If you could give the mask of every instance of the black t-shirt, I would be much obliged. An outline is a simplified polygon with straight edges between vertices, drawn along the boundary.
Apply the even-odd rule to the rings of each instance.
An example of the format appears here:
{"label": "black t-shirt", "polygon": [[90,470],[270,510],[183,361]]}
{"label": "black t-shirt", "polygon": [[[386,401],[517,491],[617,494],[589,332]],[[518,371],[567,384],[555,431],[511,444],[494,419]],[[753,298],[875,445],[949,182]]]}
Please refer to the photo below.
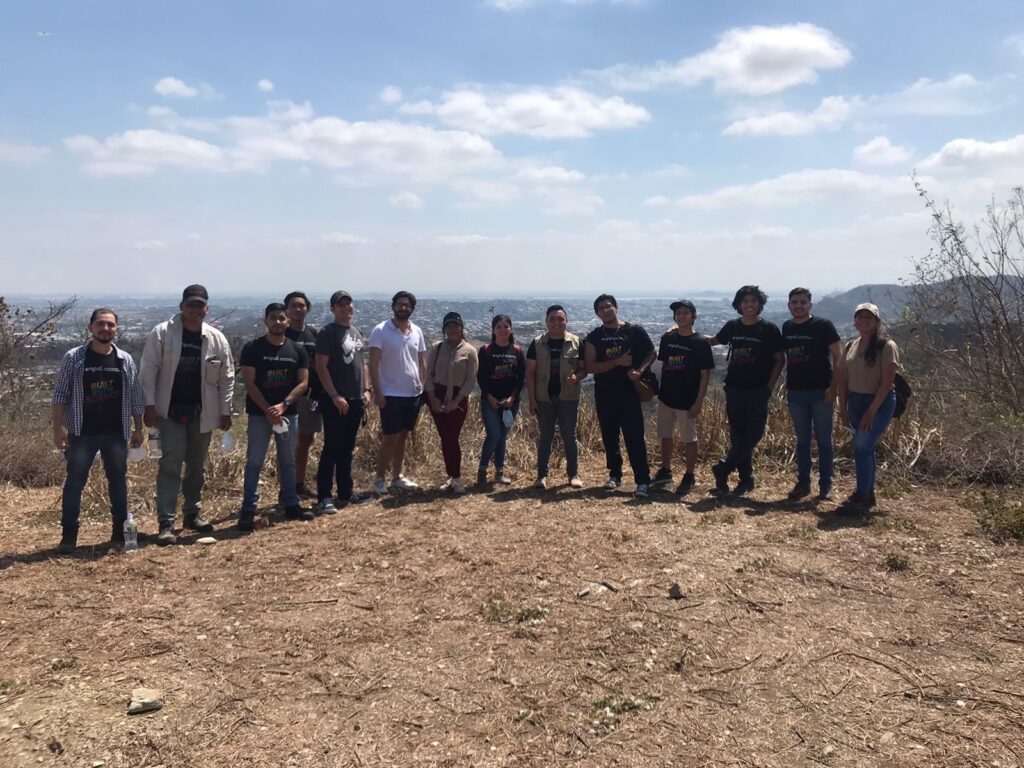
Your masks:
{"label": "black t-shirt", "polygon": [[696,333],[685,337],[674,331],[663,334],[659,344],[658,360],[662,362],[659,400],[669,407],[681,410],[689,409],[695,402],[699,392],[702,371],[714,369],[714,361],[711,347],[706,336]]}
{"label": "black t-shirt", "polygon": [[774,365],[774,355],[783,351],[783,341],[781,333],[777,326],[771,322],[761,319],[753,325],[744,325],[741,319],[729,320],[716,335],[717,341],[730,345],[729,360],[725,386],[738,389],[752,389],[767,388]]}
{"label": "black t-shirt", "polygon": [[123,435],[122,417],[123,373],[115,350],[103,356],[90,348],[86,350],[83,373],[83,419],[81,435]]}
{"label": "black t-shirt", "polygon": [[[595,347],[597,363],[615,360],[627,354],[632,355],[632,369],[639,367],[654,348],[649,336],[642,326],[626,323],[611,331],[602,325],[590,331],[585,340]],[[595,374],[595,394],[603,394],[634,386],[628,377],[629,368],[618,366],[604,373]]]}
{"label": "black t-shirt", "polygon": [[[550,356],[549,361],[550,365],[548,387],[548,397],[553,399],[560,395],[561,387],[561,367],[560,363],[563,355],[565,341],[564,337],[560,339],[549,338],[547,344]],[[531,342],[526,355],[527,359],[537,360],[536,339]]]}
{"label": "black t-shirt", "polygon": [[315,370],[315,357],[317,337],[317,332],[315,328],[307,324],[302,331],[295,331],[289,327],[285,331],[285,337],[303,346],[307,355],[309,370],[309,388],[306,393],[310,398],[319,399],[322,388]]}
{"label": "black t-shirt", "polygon": [[[242,350],[240,358],[240,365],[255,368],[255,385],[270,406],[281,403],[297,385],[299,372],[303,368],[308,368],[308,361],[304,347],[287,338],[281,346],[275,346],[264,336],[247,343]],[[252,415],[263,415],[263,411],[247,394],[246,399],[246,413]],[[294,402],[285,412],[285,415],[294,415],[296,411]]]}
{"label": "black t-shirt", "polygon": [[832,322],[823,318],[812,317],[800,324],[790,320],[784,323],[782,329],[787,360],[787,389],[792,390],[804,390],[827,389],[831,384],[833,375],[829,345],[838,342],[840,338]]}
{"label": "black t-shirt", "polygon": [[[364,389],[364,339],[359,329],[354,326],[346,327],[334,322],[328,324],[317,334],[315,352],[328,357],[328,371],[335,390],[347,400],[360,400]],[[327,399],[327,393],[321,389],[320,394],[321,399]]]}
{"label": "black t-shirt", "polygon": [[484,346],[479,353],[478,382],[483,398],[490,394],[499,401],[513,395],[518,397],[525,379],[525,362],[521,348],[512,344],[503,347],[492,343]]}
{"label": "black t-shirt", "polygon": [[201,405],[202,400],[201,395],[202,369],[201,371],[202,335],[201,331],[192,331],[182,328],[181,354],[173,381],[170,402],[187,405]]}

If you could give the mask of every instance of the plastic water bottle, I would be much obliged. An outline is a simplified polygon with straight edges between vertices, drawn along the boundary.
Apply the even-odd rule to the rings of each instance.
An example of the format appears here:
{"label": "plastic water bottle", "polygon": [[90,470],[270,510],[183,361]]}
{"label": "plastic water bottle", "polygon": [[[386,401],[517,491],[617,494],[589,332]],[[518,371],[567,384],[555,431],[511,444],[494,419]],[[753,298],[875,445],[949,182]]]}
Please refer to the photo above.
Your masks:
{"label": "plastic water bottle", "polygon": [[230,432],[225,431],[222,434],[219,444],[219,452],[223,454],[232,451],[234,447],[234,438]]}
{"label": "plastic water bottle", "polygon": [[123,551],[126,553],[135,552],[138,548],[137,525],[133,518],[132,514],[129,512],[123,526],[124,542]]}
{"label": "plastic water bottle", "polygon": [[162,457],[161,437],[159,431],[154,430],[149,432],[148,437],[148,446],[150,459],[158,459]]}

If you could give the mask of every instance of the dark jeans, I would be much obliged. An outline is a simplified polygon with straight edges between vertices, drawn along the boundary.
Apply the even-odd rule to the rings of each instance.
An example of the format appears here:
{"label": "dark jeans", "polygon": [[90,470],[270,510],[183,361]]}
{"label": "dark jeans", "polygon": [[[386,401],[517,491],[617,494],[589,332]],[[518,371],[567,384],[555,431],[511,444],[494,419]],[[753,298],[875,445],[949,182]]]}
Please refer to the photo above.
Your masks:
{"label": "dark jeans", "polygon": [[856,493],[868,494],[875,490],[876,470],[875,447],[893,419],[896,402],[895,390],[891,390],[876,413],[869,430],[858,430],[858,425],[874,399],[875,395],[850,392],[847,398],[847,412],[854,431],[853,439],[856,473]]}
{"label": "dark jeans", "polygon": [[65,531],[78,531],[82,492],[88,479],[89,472],[97,453],[100,453],[107,480],[111,505],[112,522],[115,530],[122,528],[127,515],[127,441],[119,435],[94,435],[68,436],[68,446],[65,451],[67,474],[63,490],[61,523]]}
{"label": "dark jeans", "polygon": [[[449,410],[443,413],[430,410],[440,438],[442,453],[447,475],[452,478],[460,478],[462,453],[459,440],[462,428],[468,414],[468,397],[453,410]],[[439,385],[435,385],[435,397],[442,402],[445,395],[446,387]],[[460,393],[456,388],[453,392],[453,399]]]}
{"label": "dark jeans", "polygon": [[768,414],[768,404],[770,397],[769,388],[748,389],[726,388],[726,410],[730,433],[730,448],[727,454],[717,465],[724,476],[728,476],[733,470],[738,470],[740,480],[753,480],[753,452],[764,435]]}
{"label": "dark jeans", "polygon": [[321,403],[320,410],[324,424],[324,443],[317,470],[317,497],[321,500],[332,498],[332,485],[336,481],[339,499],[347,500],[354,490],[352,475],[352,461],[357,437],[364,411],[363,402],[358,398],[349,399],[349,412],[344,416],[340,414],[333,402],[326,401]]}
{"label": "dark jeans", "polygon": [[812,461],[811,439],[813,435],[818,447],[819,465],[819,483],[821,487],[830,487],[832,483],[834,458],[833,439],[833,422],[834,404],[825,398],[826,389],[814,389],[812,390],[790,390],[787,394],[787,402],[796,435],[796,455],[798,475],[798,482],[809,484],[811,479]]}
{"label": "dark jeans", "polygon": [[[486,469],[493,455],[495,469],[502,472],[505,462],[507,435],[507,430],[503,421],[503,408],[496,409],[491,406],[486,395],[481,395],[481,414],[485,429],[485,439],[482,447],[479,468]],[[519,409],[519,400],[517,399],[512,409],[513,414],[517,414]]]}
{"label": "dark jeans", "polygon": [[537,414],[539,433],[537,449],[537,477],[548,477],[549,463],[555,431],[557,423],[565,454],[567,475],[570,479],[578,474],[578,448],[577,429],[579,405],[579,400],[560,400],[556,397],[548,401],[537,401]]}
{"label": "dark jeans", "polygon": [[600,426],[606,458],[606,463],[610,477],[621,479],[623,462],[619,439],[620,431],[625,445],[636,484],[650,484],[650,474],[644,428],[642,404],[631,382],[628,388],[622,387],[612,391],[595,394],[596,410]]}

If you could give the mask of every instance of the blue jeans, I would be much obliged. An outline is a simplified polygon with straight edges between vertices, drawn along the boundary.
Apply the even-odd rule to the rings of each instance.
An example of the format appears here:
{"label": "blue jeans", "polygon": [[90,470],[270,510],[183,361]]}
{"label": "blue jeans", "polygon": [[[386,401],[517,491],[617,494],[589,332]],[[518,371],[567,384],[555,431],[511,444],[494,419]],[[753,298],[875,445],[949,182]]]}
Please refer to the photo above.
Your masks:
{"label": "blue jeans", "polygon": [[876,396],[872,394],[849,393],[847,399],[847,412],[854,431],[853,439],[856,471],[856,493],[869,494],[875,490],[876,466],[875,447],[892,420],[896,403],[895,391],[891,389],[876,413],[870,430],[859,430],[857,426]]}
{"label": "blue jeans", "polygon": [[579,406],[579,400],[562,400],[554,398],[549,401],[537,401],[537,415],[539,431],[537,450],[537,477],[548,477],[549,463],[555,431],[557,422],[565,454],[567,475],[571,478],[578,474],[578,452],[577,429]]}
{"label": "blue jeans", "polygon": [[833,403],[825,399],[826,389],[815,389],[811,390],[790,390],[787,394],[788,406],[796,434],[796,455],[798,475],[798,482],[809,484],[811,479],[812,459],[811,443],[812,431],[818,447],[819,461],[819,485],[823,488],[831,487],[833,477],[834,450],[833,445],[833,421],[834,407]]}
{"label": "blue jeans", "polygon": [[[504,409],[500,408],[496,409],[491,406],[486,395],[482,395],[480,400],[481,404],[481,414],[485,429],[485,439],[481,451],[479,468],[485,471],[493,455],[495,468],[499,472],[503,470],[505,462],[507,435],[507,430],[502,419]],[[513,414],[518,414],[519,406],[519,401],[517,398],[512,410]]]}
{"label": "blue jeans", "polygon": [[247,450],[244,477],[242,511],[255,513],[259,501],[258,482],[272,435],[275,443],[280,489],[280,498],[285,507],[299,504],[296,486],[295,449],[298,427],[298,416],[294,415],[283,417],[289,426],[288,432],[281,434],[273,432],[271,422],[264,416],[250,414],[248,418],[247,431]]}
{"label": "blue jeans", "polygon": [[96,455],[100,453],[108,483],[112,521],[115,529],[121,529],[127,516],[127,441],[119,434],[69,436],[65,456],[67,464],[67,473],[62,496],[62,527],[67,531],[78,531],[82,492],[88,479],[89,472]]}

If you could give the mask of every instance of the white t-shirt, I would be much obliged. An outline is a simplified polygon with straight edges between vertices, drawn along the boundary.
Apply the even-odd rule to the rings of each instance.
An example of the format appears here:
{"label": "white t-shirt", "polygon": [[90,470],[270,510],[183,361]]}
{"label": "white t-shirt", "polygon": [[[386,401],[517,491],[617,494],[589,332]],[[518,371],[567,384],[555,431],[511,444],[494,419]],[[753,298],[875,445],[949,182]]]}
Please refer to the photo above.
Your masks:
{"label": "white t-shirt", "polygon": [[410,322],[409,332],[405,335],[396,327],[393,321],[389,319],[375,326],[370,335],[369,348],[381,350],[379,369],[379,382],[384,396],[401,397],[414,397],[422,394],[423,386],[420,378],[419,355],[426,352],[425,340],[421,328]]}

